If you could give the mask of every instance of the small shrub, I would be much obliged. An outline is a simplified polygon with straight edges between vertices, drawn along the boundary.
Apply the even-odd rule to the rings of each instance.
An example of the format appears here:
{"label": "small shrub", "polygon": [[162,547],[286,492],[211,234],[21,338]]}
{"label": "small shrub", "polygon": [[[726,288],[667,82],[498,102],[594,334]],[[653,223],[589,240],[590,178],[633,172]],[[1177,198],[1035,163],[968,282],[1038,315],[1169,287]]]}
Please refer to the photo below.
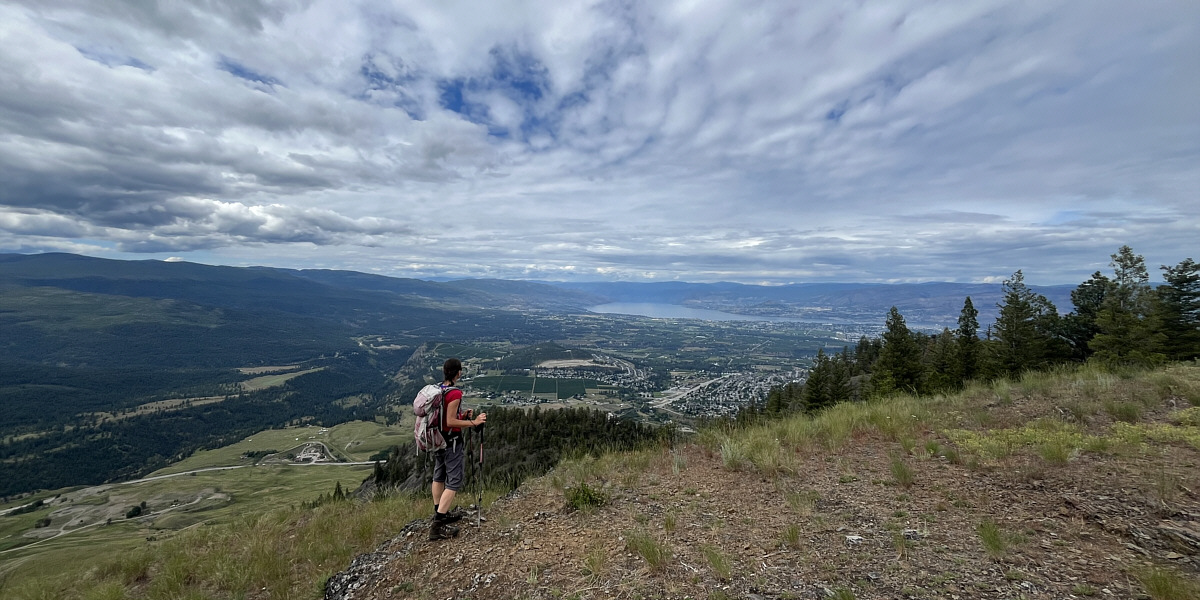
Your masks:
{"label": "small shrub", "polygon": [[1090,585],[1086,584],[1077,584],[1072,587],[1072,593],[1076,595],[1085,596],[1093,596],[1097,593],[1097,589]]}
{"label": "small shrub", "polygon": [[579,510],[604,505],[607,501],[607,496],[601,491],[590,486],[585,482],[581,482],[579,485],[565,489],[564,493],[568,506],[574,510]]}
{"label": "small shrub", "polygon": [[898,559],[905,560],[909,557],[909,551],[912,546],[912,541],[905,537],[903,531],[898,530],[892,532],[893,545],[896,550]]}
{"label": "small shrub", "polygon": [[731,438],[727,438],[720,443],[720,449],[723,465],[728,469],[735,471],[741,470],[748,463],[746,448],[739,442]]}
{"label": "small shrub", "polygon": [[673,473],[677,475],[686,469],[687,465],[687,457],[679,453],[674,453],[672,459],[672,467]]}
{"label": "small shrub", "polygon": [[1184,426],[1200,427],[1200,407],[1191,407],[1172,414],[1170,419],[1175,423]]}
{"label": "small shrub", "polygon": [[819,493],[814,490],[807,490],[803,491],[788,492],[785,497],[788,504],[791,508],[802,515],[806,515],[810,514],[815,504],[820,497]]}
{"label": "small shrub", "polygon": [[1074,450],[1071,446],[1060,439],[1052,439],[1038,445],[1037,449],[1038,453],[1043,459],[1049,463],[1057,465],[1064,465],[1068,463],[1072,456]]}

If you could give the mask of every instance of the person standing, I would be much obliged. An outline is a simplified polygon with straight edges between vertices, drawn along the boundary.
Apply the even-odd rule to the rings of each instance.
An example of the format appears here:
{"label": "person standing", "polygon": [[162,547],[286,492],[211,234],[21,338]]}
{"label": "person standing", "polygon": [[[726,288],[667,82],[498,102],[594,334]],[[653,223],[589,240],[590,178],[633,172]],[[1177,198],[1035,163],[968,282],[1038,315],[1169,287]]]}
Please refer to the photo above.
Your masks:
{"label": "person standing", "polygon": [[456,495],[463,483],[464,467],[464,448],[463,429],[483,425],[486,421],[486,412],[475,416],[473,410],[463,411],[461,405],[463,392],[455,386],[462,374],[462,364],[459,359],[450,358],[443,364],[443,407],[440,426],[446,440],[447,447],[434,453],[434,474],[432,486],[432,495],[435,506],[435,512],[429,534],[429,540],[447,539],[458,534],[458,528],[451,524],[463,518],[461,513],[453,514],[449,513]]}

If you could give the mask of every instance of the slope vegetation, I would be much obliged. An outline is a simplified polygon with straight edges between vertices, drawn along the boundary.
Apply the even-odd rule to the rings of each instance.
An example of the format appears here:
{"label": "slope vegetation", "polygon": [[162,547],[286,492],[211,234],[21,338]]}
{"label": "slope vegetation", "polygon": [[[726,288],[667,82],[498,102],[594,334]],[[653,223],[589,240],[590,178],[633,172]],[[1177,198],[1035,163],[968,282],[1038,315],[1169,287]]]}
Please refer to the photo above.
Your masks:
{"label": "slope vegetation", "polygon": [[331,581],[329,598],[603,598],[607,597],[730,598],[1026,598],[1107,597],[1196,598],[1200,592],[1200,469],[1200,367],[1193,364],[1126,378],[1087,368],[1026,377],[936,398],[893,398],[880,403],[840,405],[813,418],[795,417],[723,432],[710,430],[695,442],[672,448],[572,460],[493,505],[482,528],[466,527],[455,541],[428,542],[420,521]]}

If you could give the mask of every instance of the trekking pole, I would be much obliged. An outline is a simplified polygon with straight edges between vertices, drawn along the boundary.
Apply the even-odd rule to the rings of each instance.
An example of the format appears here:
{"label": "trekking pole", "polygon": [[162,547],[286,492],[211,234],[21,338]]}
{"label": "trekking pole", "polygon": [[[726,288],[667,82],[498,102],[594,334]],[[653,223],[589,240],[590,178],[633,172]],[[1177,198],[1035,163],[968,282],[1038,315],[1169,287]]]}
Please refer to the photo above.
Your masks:
{"label": "trekking pole", "polygon": [[479,455],[478,466],[476,470],[477,490],[477,498],[476,507],[477,511],[476,518],[476,526],[480,528],[482,520],[482,492],[484,483],[482,478],[483,468],[483,442],[484,424],[477,426],[479,437]]}

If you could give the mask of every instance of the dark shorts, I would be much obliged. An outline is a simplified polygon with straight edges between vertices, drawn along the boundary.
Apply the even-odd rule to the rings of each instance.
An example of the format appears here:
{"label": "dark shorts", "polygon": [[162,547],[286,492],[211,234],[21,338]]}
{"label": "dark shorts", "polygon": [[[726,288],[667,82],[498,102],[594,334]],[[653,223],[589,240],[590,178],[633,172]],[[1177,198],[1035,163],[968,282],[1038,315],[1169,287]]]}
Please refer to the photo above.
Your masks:
{"label": "dark shorts", "polygon": [[447,489],[457,492],[462,488],[464,469],[464,446],[462,438],[455,440],[448,440],[448,445],[446,449],[438,451],[434,454],[434,482],[444,483]]}

